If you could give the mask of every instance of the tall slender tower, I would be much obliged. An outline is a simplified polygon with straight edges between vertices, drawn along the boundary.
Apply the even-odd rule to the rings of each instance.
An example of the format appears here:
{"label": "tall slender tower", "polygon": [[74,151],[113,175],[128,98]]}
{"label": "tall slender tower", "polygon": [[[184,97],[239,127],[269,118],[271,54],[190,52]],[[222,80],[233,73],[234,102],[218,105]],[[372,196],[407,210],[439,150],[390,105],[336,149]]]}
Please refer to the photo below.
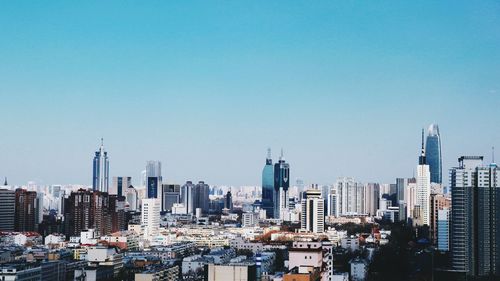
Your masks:
{"label": "tall slender tower", "polygon": [[101,137],[101,145],[98,151],[96,151],[93,161],[93,190],[95,191],[108,192],[109,182],[109,162],[108,158],[107,153],[104,149],[103,143],[103,139]]}
{"label": "tall slender tower", "polygon": [[419,163],[417,167],[417,176],[416,181],[417,185],[416,192],[416,204],[420,210],[417,216],[417,224],[422,225],[430,225],[430,217],[431,213],[430,206],[430,195],[431,191],[430,178],[430,174],[429,165],[427,164],[425,148],[424,147],[424,129],[422,129],[422,137],[421,154],[419,157]]}
{"label": "tall slender tower", "polygon": [[274,202],[274,218],[282,218],[281,214],[288,209],[288,205],[289,199],[288,191],[290,182],[289,168],[289,164],[285,160],[283,156],[283,151],[282,149],[279,161],[274,166],[274,192],[273,196]]}
{"label": "tall slender tower", "polygon": [[274,193],[274,173],[272,160],[271,155],[271,150],[269,147],[267,154],[266,162],[262,172],[262,207],[266,212],[266,218],[274,218],[274,201],[273,197]]}
{"label": "tall slender tower", "polygon": [[426,155],[426,159],[429,166],[431,177],[431,182],[441,184],[442,182],[442,163],[441,146],[441,142],[439,128],[437,124],[431,124],[428,129],[428,134],[427,136],[425,149]]}
{"label": "tall slender tower", "polygon": [[147,161],[146,168],[146,172],[147,194],[147,198],[159,198],[161,199],[162,195],[159,191],[159,189],[162,183],[161,166],[161,162],[159,161],[155,161],[149,160],[151,161]]}

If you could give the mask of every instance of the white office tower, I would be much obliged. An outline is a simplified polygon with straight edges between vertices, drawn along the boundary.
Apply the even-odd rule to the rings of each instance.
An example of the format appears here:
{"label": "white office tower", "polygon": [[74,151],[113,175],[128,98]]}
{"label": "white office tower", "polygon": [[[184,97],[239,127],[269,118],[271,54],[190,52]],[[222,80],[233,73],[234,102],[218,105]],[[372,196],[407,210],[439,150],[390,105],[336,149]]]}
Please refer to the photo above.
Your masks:
{"label": "white office tower", "polygon": [[129,186],[126,191],[126,200],[128,204],[130,212],[131,211],[136,211],[139,207],[139,202],[138,204],[139,198],[138,193],[136,189],[132,186]]}
{"label": "white office tower", "polygon": [[176,211],[177,212],[183,211],[183,214],[193,214],[195,210],[194,205],[194,200],[193,193],[195,186],[191,181],[187,181],[182,187],[181,185],[180,203],[184,207],[177,206]]}
{"label": "white office tower", "polygon": [[149,198],[147,199],[143,199],[142,201],[141,224],[144,228],[144,238],[151,240],[153,236],[157,236],[159,232],[160,220],[160,209],[161,207],[159,199],[153,198]]}
{"label": "white office tower", "polygon": [[363,184],[355,181],[353,178],[347,177],[342,177],[337,180],[336,184],[338,199],[339,204],[340,216],[351,215],[356,215],[365,214],[365,209],[364,211],[365,203],[365,188]]}
{"label": "white office tower", "polygon": [[337,192],[336,187],[332,187],[328,195],[327,206],[327,212],[328,216],[331,216],[338,217],[340,212],[339,209],[338,195]]}
{"label": "white office tower", "polygon": [[301,226],[301,229],[309,232],[318,233],[324,233],[324,201],[321,195],[321,191],[316,189],[310,189],[306,191],[305,196],[302,200]]}
{"label": "white office tower", "polygon": [[421,225],[430,225],[431,214],[430,201],[431,188],[430,173],[429,165],[426,162],[425,152],[424,145],[424,132],[422,129],[422,143],[421,154],[419,158],[419,164],[417,167],[417,173],[416,182],[417,186],[416,193],[416,205],[420,206],[420,212],[419,216]]}

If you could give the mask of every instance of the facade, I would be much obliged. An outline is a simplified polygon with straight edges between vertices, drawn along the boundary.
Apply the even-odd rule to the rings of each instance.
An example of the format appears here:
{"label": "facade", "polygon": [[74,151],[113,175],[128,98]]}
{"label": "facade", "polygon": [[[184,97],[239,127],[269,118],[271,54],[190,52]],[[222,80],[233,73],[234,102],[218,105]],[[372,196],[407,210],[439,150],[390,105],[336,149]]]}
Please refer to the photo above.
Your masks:
{"label": "facade", "polygon": [[327,212],[328,216],[338,217],[340,213],[339,208],[339,200],[336,188],[331,188],[329,195],[328,193],[327,208]]}
{"label": "facade", "polygon": [[144,227],[144,236],[148,239],[154,236],[158,235],[159,231],[160,221],[160,210],[161,208],[159,200],[154,198],[147,199],[143,199],[142,202],[141,219],[141,223]]}
{"label": "facade", "polygon": [[232,210],[233,209],[232,194],[230,189],[226,194],[224,198],[224,208],[230,210]]}
{"label": "facade", "polygon": [[180,193],[181,195],[180,189],[181,191],[180,185],[176,184],[162,184],[162,211],[171,212],[174,204],[180,203]]}
{"label": "facade", "polygon": [[449,251],[450,221],[449,219],[450,211],[448,208],[443,208],[445,209],[438,210],[437,223],[437,249],[440,251]]}
{"label": "facade", "polygon": [[161,162],[159,161],[155,161],[151,160],[146,162],[146,177],[147,191],[147,195],[146,193],[147,198],[159,198],[161,195],[159,191],[162,182],[161,167]]}
{"label": "facade", "polygon": [[195,187],[193,183],[191,181],[187,181],[181,188],[181,203],[185,209],[185,213],[188,214],[194,214],[195,209],[194,206],[194,201],[193,192]]}
{"label": "facade", "polygon": [[284,212],[288,211],[289,194],[288,192],[290,181],[290,176],[289,172],[290,168],[288,164],[283,157],[283,152],[282,150],[278,163],[275,163],[274,168],[274,191],[273,196],[274,202],[273,206],[274,210],[274,215],[273,217],[278,219],[283,218]]}
{"label": "facade", "polygon": [[442,164],[441,145],[441,141],[440,137],[439,128],[437,124],[431,124],[428,129],[428,133],[426,141],[426,148],[425,148],[427,160],[430,169],[431,179],[432,183],[442,184]]}
{"label": "facade", "polygon": [[325,225],[324,218],[324,201],[321,195],[321,191],[316,189],[310,189],[306,191],[305,196],[302,200],[301,225],[301,229],[305,231],[316,233],[323,233]]}
{"label": "facade", "polygon": [[268,149],[268,154],[266,159],[266,163],[263,169],[262,174],[262,207],[266,212],[266,218],[274,218],[274,172],[270,149]]}
{"label": "facade", "polygon": [[128,187],[126,191],[126,201],[129,207],[130,212],[131,211],[135,211],[139,208],[138,197],[138,192],[132,185]]}
{"label": "facade", "polygon": [[16,195],[15,191],[10,190],[6,189],[0,189],[0,231],[14,231],[15,225],[15,215]]}
{"label": "facade", "polygon": [[339,206],[339,216],[352,215],[356,215],[365,214],[365,187],[362,183],[356,182],[353,178],[347,177],[342,177],[337,180],[335,185],[337,190]]}
{"label": "facade", "polygon": [[438,219],[438,214],[440,210],[447,209],[451,208],[451,198],[446,196],[442,194],[431,194],[431,215],[430,226],[431,236],[433,243],[437,243],[438,235],[438,227],[437,223]]}
{"label": "facade", "polygon": [[112,222],[112,213],[115,210],[110,210],[109,198],[108,193],[81,189],[71,193],[69,197],[65,199],[64,217],[65,233],[67,237],[74,236],[79,236],[83,230],[92,229],[96,229],[100,235],[106,235],[111,232]]}
{"label": "facade", "polygon": [[193,195],[193,203],[194,212],[197,208],[201,208],[202,214],[208,214],[209,210],[209,185],[202,181],[198,181],[200,182],[194,186]]}
{"label": "facade", "polygon": [[483,166],[483,156],[461,156],[459,160],[459,166],[450,170],[450,185],[452,194],[450,243],[451,257],[451,264],[454,270],[461,271],[470,276],[500,276],[500,228],[500,190],[498,186],[498,166],[494,164]]}
{"label": "facade", "polygon": [[424,132],[422,129],[422,147],[421,154],[419,158],[419,163],[417,167],[416,188],[416,205],[418,205],[420,210],[416,217],[414,216],[416,224],[421,225],[426,225],[430,226],[431,218],[430,198],[431,192],[430,170],[426,160],[426,155],[424,147]]}
{"label": "facade", "polygon": [[107,153],[104,149],[103,143],[103,139],[101,139],[101,145],[98,151],[96,151],[93,161],[93,191],[108,192],[109,178],[109,162],[108,158]]}
{"label": "facade", "polygon": [[15,192],[15,218],[14,227],[15,231],[23,232],[32,231],[36,231],[36,207],[37,193],[33,191],[28,191],[24,189],[18,188]]}
{"label": "facade", "polygon": [[379,207],[380,193],[380,188],[378,183],[369,183],[365,185],[365,196],[364,204],[365,202],[364,210],[367,215],[371,216],[375,216]]}
{"label": "facade", "polygon": [[109,190],[109,194],[112,195],[125,196],[125,194],[127,190],[127,188],[131,186],[131,177],[123,177],[119,176],[121,177],[113,177],[112,181],[112,185],[110,189]]}

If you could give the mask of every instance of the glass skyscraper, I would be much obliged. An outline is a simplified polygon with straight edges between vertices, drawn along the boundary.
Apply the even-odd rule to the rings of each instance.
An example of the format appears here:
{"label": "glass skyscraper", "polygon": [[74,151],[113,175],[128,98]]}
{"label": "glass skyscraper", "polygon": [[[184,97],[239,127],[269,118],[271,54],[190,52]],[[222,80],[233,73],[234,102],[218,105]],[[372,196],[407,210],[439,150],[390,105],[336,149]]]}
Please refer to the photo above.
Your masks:
{"label": "glass skyscraper", "polygon": [[93,162],[93,190],[95,191],[108,192],[109,180],[109,162],[107,154],[104,150],[103,139],[101,139],[101,145],[98,152],[96,150]]}
{"label": "glass skyscraper", "polygon": [[426,146],[425,151],[427,162],[430,168],[431,178],[431,182],[441,184],[442,182],[442,165],[441,146],[441,142],[440,137],[439,128],[437,124],[431,124],[428,129],[428,135],[426,141]]}
{"label": "glass skyscraper", "polygon": [[290,182],[289,167],[289,163],[288,165],[283,157],[283,152],[282,150],[278,163],[275,163],[274,168],[274,192],[273,196],[274,202],[274,218],[281,218],[281,211],[288,209],[289,199],[288,191]]}
{"label": "glass skyscraper", "polygon": [[273,197],[274,191],[274,174],[273,165],[271,157],[271,149],[268,149],[268,152],[265,165],[262,172],[262,207],[266,212],[266,218],[274,218],[274,201]]}

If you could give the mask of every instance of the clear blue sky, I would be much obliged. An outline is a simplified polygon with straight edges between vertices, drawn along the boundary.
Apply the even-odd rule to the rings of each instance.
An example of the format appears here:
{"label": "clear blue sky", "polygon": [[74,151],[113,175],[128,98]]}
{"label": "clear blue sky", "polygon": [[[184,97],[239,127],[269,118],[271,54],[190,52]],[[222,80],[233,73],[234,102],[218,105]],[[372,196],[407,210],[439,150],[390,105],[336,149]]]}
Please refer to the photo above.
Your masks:
{"label": "clear blue sky", "polygon": [[397,177],[411,176],[417,163],[421,128],[435,121],[441,126],[445,174],[462,154],[481,154],[490,159],[490,146],[500,147],[500,1],[158,1],[121,1],[3,1],[0,5],[0,110],[1,117],[0,158],[0,176],[7,175],[12,184],[24,184],[31,179],[43,184],[62,183],[91,183],[92,158],[102,136],[110,156],[110,176],[129,175],[136,181],[147,160],[162,160],[164,178],[181,183],[188,179],[205,180],[211,184],[259,184],[267,147],[272,146],[275,158],[282,146],[291,165],[291,178],[301,177],[308,183],[331,183],[339,176],[353,176],[363,181],[391,182]]}

